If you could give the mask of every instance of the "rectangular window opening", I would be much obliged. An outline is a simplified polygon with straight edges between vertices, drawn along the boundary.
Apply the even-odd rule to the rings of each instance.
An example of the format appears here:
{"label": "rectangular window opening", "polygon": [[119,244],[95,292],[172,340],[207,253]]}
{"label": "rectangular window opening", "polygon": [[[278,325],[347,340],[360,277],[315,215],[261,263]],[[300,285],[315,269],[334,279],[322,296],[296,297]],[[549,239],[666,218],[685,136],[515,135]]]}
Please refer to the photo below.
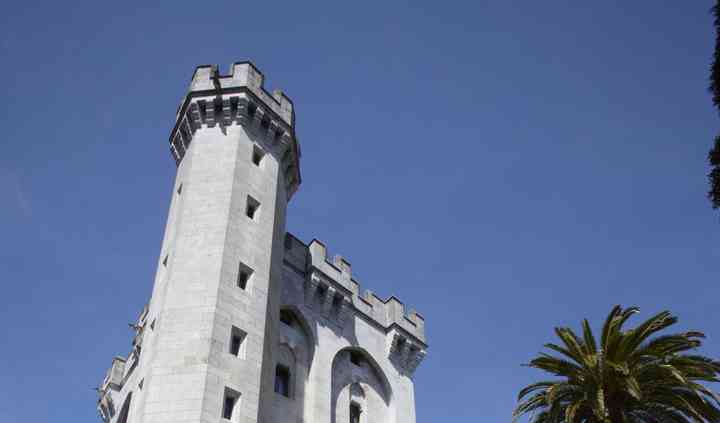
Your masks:
{"label": "rectangular window opening", "polygon": [[247,197],[246,215],[251,219],[256,220],[256,219],[260,205],[260,203],[256,200],[250,196]]}
{"label": "rectangular window opening", "polygon": [[233,390],[226,387],[225,389],[224,396],[222,412],[222,418],[234,422],[239,422],[239,415],[238,406],[240,398],[240,394]]}
{"label": "rectangular window opening", "polygon": [[254,165],[259,166],[260,166],[262,160],[265,154],[265,152],[257,146],[253,146],[252,161]]}
{"label": "rectangular window opening", "polygon": [[290,398],[290,371],[288,367],[281,365],[277,365],[276,369],[275,386],[275,392],[286,397]]}
{"label": "rectangular window opening", "polygon": [[177,192],[178,195],[181,195],[183,186],[182,182],[178,187]]}
{"label": "rectangular window opening", "polygon": [[353,402],[350,406],[350,423],[360,423],[361,408],[358,404]]}
{"label": "rectangular window opening", "polygon": [[163,266],[165,266],[166,268],[167,264],[169,255],[165,255],[165,256],[162,262]]}
{"label": "rectangular window opening", "polygon": [[245,358],[245,341],[247,336],[246,332],[245,332],[234,326],[233,326],[231,330],[230,342],[229,349],[229,353],[239,358]]}
{"label": "rectangular window opening", "polygon": [[237,286],[243,290],[247,290],[250,282],[254,273],[253,269],[241,262],[239,266],[237,281]]}

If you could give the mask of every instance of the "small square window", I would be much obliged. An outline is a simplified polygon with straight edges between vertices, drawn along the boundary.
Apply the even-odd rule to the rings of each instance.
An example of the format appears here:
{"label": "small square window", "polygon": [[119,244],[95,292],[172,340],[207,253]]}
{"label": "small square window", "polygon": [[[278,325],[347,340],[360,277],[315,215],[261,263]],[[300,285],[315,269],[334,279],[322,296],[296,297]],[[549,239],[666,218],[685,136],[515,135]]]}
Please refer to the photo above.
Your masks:
{"label": "small square window", "polygon": [[265,154],[265,152],[257,146],[253,146],[252,161],[256,166],[260,166],[262,160]]}
{"label": "small square window", "polygon": [[234,422],[239,422],[239,410],[240,394],[233,390],[226,387],[225,389],[224,396],[222,412],[222,418]]}
{"label": "small square window", "polygon": [[231,333],[229,349],[230,354],[240,358],[245,358],[245,341],[247,336],[246,332],[243,331],[238,328],[233,326],[231,330]]}
{"label": "small square window", "polygon": [[237,286],[242,289],[247,290],[251,279],[254,273],[253,269],[241,262],[239,265],[237,281]]}
{"label": "small square window", "polygon": [[256,200],[250,196],[247,197],[246,215],[251,219],[256,220],[260,206],[260,203]]}
{"label": "small square window", "polygon": [[277,365],[276,369],[275,388],[275,392],[286,397],[290,398],[290,381],[291,377],[289,368],[282,365]]}

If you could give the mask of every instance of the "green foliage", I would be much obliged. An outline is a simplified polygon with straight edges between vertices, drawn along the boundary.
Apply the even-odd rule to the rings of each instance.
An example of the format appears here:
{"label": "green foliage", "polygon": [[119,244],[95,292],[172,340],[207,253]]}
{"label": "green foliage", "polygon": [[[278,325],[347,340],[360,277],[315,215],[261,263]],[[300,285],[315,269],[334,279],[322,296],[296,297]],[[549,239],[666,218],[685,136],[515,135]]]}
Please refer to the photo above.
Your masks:
{"label": "green foliage", "polygon": [[626,321],[639,310],[634,307],[624,309],[616,305],[605,320],[599,345],[586,319],[582,324],[582,337],[577,336],[570,328],[556,328],[555,332],[561,343],[544,345],[555,354],[541,353],[527,365],[542,370],[552,375],[554,379],[535,383],[523,388],[519,393],[517,406],[513,413],[513,423],[522,415],[529,415],[533,423],[649,423],[720,422],[720,397],[702,384],[720,381],[720,363],[692,352],[701,345],[702,332],[691,332],[657,335],[663,330],[676,323],[678,319],[665,310],[632,329],[623,330]]}
{"label": "green foliage", "polygon": [[720,208],[720,136],[715,138],[715,142],[713,147],[708,154],[708,159],[711,169],[708,176],[710,187],[708,193],[708,197],[712,203],[714,209]]}
{"label": "green foliage", "polygon": [[[715,43],[715,48],[710,75],[710,89],[714,106],[720,110],[720,0],[717,0],[715,5],[712,9],[716,34]],[[714,208],[720,208],[720,137],[717,137],[713,147],[708,154],[708,159],[711,169],[708,175],[710,189],[708,192],[708,196]]]}

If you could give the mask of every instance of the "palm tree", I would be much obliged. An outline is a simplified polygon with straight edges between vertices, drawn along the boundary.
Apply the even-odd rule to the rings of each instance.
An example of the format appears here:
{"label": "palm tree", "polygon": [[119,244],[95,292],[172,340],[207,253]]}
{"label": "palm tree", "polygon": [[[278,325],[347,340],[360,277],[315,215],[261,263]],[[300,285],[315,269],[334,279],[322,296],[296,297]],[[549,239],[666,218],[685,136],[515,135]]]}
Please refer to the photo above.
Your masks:
{"label": "palm tree", "polygon": [[623,330],[623,326],[630,317],[639,311],[636,307],[624,309],[616,305],[605,320],[599,346],[587,320],[582,321],[582,339],[569,328],[556,328],[555,333],[562,341],[560,345],[550,343],[544,346],[557,354],[553,355],[541,353],[527,365],[554,375],[557,379],[534,383],[521,390],[518,397],[519,403],[513,413],[513,423],[522,415],[530,415],[533,423],[649,423],[720,422],[720,397],[701,383],[720,381],[720,362],[691,352],[701,345],[702,332],[690,332],[652,336],[677,322],[677,318],[667,311],[659,313],[633,329]]}
{"label": "palm tree", "polygon": [[[716,4],[712,9],[712,13],[714,18],[715,36],[715,46],[710,75],[710,90],[712,94],[712,101],[716,108],[720,111],[720,0],[716,0]],[[708,176],[710,188],[707,195],[711,201],[713,208],[720,208],[720,136],[717,136],[711,149],[708,154],[708,160],[711,168]]]}

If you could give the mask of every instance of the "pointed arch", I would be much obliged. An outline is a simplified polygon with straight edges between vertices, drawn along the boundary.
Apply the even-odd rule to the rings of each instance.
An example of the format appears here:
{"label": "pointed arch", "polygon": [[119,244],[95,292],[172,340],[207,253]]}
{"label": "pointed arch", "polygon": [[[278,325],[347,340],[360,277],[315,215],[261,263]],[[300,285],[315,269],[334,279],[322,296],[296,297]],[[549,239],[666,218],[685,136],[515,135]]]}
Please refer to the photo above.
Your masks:
{"label": "pointed arch", "polygon": [[[309,325],[308,320],[297,306],[293,305],[285,305],[280,308],[280,316],[281,322],[284,318],[284,316],[290,316],[292,320],[297,325],[290,324],[303,335],[306,341],[307,352],[305,360],[309,370],[312,366],[315,348],[317,344],[317,340],[313,328]],[[289,339],[284,342],[289,344]],[[280,343],[283,343],[282,338]]]}
{"label": "pointed arch", "polygon": [[[315,332],[301,310],[293,305],[284,305],[279,308],[278,338],[274,350],[275,362],[275,392],[286,398],[276,402],[273,408],[271,421],[312,421],[312,393],[309,389],[309,377],[317,342]],[[286,383],[290,386],[289,390],[284,388]]]}
{"label": "pointed arch", "polygon": [[360,406],[363,416],[362,421],[377,421],[390,422],[394,421],[392,409],[393,392],[390,382],[381,367],[371,354],[359,347],[346,347],[336,353],[332,363],[331,386],[331,405],[332,423],[345,423],[350,422],[352,415],[352,404],[354,403]]}

